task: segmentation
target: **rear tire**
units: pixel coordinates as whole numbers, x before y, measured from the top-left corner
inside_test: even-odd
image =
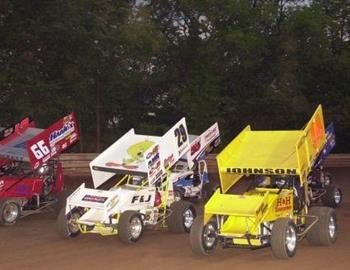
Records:
[[[80,229],[77,223],[74,222],[74,220],[80,218],[81,214],[79,210],[78,209],[74,209],[66,215],[65,212],[65,207],[63,207],[60,211],[57,220],[56,227],[57,225],[57,230],[60,236],[64,238],[72,238],[77,237],[80,233]]]
[[[296,254],[297,238],[297,234],[296,227],[292,219],[286,218],[280,218],[275,221],[272,228],[271,236],[271,240],[270,242],[272,251],[274,256],[279,259],[287,259],[292,257]]]
[[[190,242],[192,249],[193,253],[197,255],[208,255],[214,251],[216,247],[217,243],[217,227],[215,223],[211,221],[206,224],[204,224],[203,216],[199,216],[195,218],[190,234]]]
[[[321,197],[322,204],[325,206],[331,207],[332,208],[336,208],[340,207],[342,200],[342,192],[340,188],[338,186],[334,185],[330,185],[325,188],[326,193]]]
[[[135,243],[142,237],[144,227],[142,218],[140,214],[136,211],[126,211],[121,214],[118,225],[118,234],[120,241],[126,244],[130,244]]]
[[[64,209],[66,205],[66,203],[67,197],[74,191],[70,190],[63,190],[62,192],[57,195],[57,202],[53,205],[56,214],[58,215],[63,207]]]
[[[170,205],[171,214],[170,215],[167,219],[167,224],[170,232],[179,233],[189,233],[193,224],[193,222],[196,216],[196,212],[195,208],[193,204],[187,201],[176,201]]]
[[[307,215],[318,217],[319,221],[315,224],[313,226],[306,235],[307,240],[314,245],[319,245],[328,246],[333,244],[336,242],[337,234],[337,221],[335,211],[334,209],[327,207],[312,207]],[[306,226],[308,227],[315,219],[310,217],[306,219]]]
[[[11,199],[6,199],[0,202],[0,225],[9,226],[14,225],[21,215],[21,208],[18,202],[18,201]]]

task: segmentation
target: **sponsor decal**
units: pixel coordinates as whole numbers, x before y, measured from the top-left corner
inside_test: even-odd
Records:
[[[293,168],[294,169],[286,168],[287,169],[281,168],[227,168],[226,171],[227,173],[246,174],[258,174],[277,175],[297,175],[297,170]]]
[[[139,203],[145,203],[150,202],[150,201],[152,197],[152,195],[148,195],[145,199],[145,195],[140,195],[142,196],[136,195],[132,197],[131,203],[133,204],[138,202]]]
[[[82,201],[94,202],[99,203],[104,203],[107,199],[107,197],[92,195],[85,195],[82,199]]]
[[[213,128],[209,130],[207,134],[205,134],[205,140],[207,141],[211,141],[215,136],[216,138],[217,132],[218,134],[217,126],[214,126]]]
[[[261,205],[256,211],[256,215],[262,214],[260,215],[264,214],[268,207],[269,206],[265,203],[261,204]]]
[[[163,163],[165,168],[169,168],[167,167],[174,162],[174,156],[172,153],[171,155],[166,158],[165,158]]]
[[[276,212],[286,211],[292,209],[292,205],[291,196],[285,196],[287,197],[282,197],[277,199],[277,201],[275,209]]]
[[[147,161],[147,164],[149,172],[149,176],[151,177],[156,173],[157,173],[161,165],[160,155],[159,150],[159,145],[156,145],[152,150],[152,151],[148,153],[146,157]]]
[[[200,150],[201,146],[200,140],[197,140],[199,141],[195,143],[191,146],[191,150],[190,155],[192,156],[198,152]]]
[[[74,123],[73,121],[69,121],[65,123],[64,123],[62,128],[54,131],[49,135],[49,139],[50,145],[52,145],[56,144],[56,143],[72,133],[73,131],[74,133]]]

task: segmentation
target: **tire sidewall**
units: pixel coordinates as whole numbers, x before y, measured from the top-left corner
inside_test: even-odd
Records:
[[[129,217],[128,224],[129,237],[130,241],[135,243],[136,242],[142,237],[144,229],[144,226],[143,221],[140,215],[141,214],[135,213]],[[131,221],[135,218],[136,218],[140,221],[141,225],[141,231],[139,235],[136,238],[132,236],[131,231]]]
[[[196,213],[195,207],[191,204],[188,204],[188,206],[184,208],[183,212],[182,213],[182,225],[184,229],[185,232],[188,233],[190,232],[191,228],[192,227],[197,214]],[[185,214],[189,209],[192,213],[192,219],[193,217],[192,223],[190,227],[187,227],[185,224]]]
[[[214,228],[215,232],[217,232],[217,227],[215,222],[211,221],[207,222],[209,223],[203,225],[201,229],[201,236],[202,244],[203,248],[206,253],[210,253],[214,251],[216,247],[218,241],[217,237],[216,237],[213,245],[211,246],[210,247],[205,244],[204,235],[205,229],[210,225],[212,225]]]
[[[10,226],[15,224],[18,219],[20,218],[21,214],[21,209],[17,201],[13,200],[6,200],[1,203],[1,214],[0,212],[1,218],[1,223],[6,226]],[[14,220],[10,222],[5,219],[4,214],[5,214],[4,211],[7,206],[9,205],[11,204],[16,207],[17,211],[17,215],[15,219]]]

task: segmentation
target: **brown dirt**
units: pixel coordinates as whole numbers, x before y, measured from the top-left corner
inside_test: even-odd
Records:
[[[197,257],[191,253],[188,235],[178,235],[169,233],[165,231],[146,231],[142,239],[135,245],[123,245],[116,236],[106,237],[95,235],[82,235],[75,239],[63,240],[57,235],[55,227],[55,216],[51,213],[34,215],[22,219],[14,227],[0,227],[0,269],[94,269],[126,269],[130,270],[139,269],[213,269],[270,269],[281,269],[286,270],[291,269],[326,270],[337,269],[349,269],[350,259],[350,185],[348,177],[350,170],[333,170],[335,182],[341,186],[344,194],[343,206],[337,210],[339,229],[338,240],[334,246],[326,247],[311,246],[305,239],[299,243],[296,256],[289,260],[283,261],[275,259],[272,255],[270,248],[256,250],[236,249],[224,249],[218,248],[215,253],[207,257]]]

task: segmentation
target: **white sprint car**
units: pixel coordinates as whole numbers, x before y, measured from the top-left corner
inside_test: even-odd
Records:
[[[133,128],[108,148],[90,163],[90,168],[95,189],[86,188],[84,183],[67,198],[66,207],[62,209],[57,219],[58,231],[64,238],[75,237],[81,233],[97,233],[103,235],[118,235],[121,241],[125,243],[136,243],[141,237],[145,227],[158,225],[165,226],[172,232],[189,232],[196,214],[196,207],[189,201],[175,200],[173,180],[171,169],[179,160],[186,160],[190,169],[196,161],[191,157],[191,145],[184,117],[174,125],[168,132],[161,137],[135,134]],[[100,187],[112,178],[116,179],[116,184],[106,191]],[[118,175],[125,175],[118,179]]]

